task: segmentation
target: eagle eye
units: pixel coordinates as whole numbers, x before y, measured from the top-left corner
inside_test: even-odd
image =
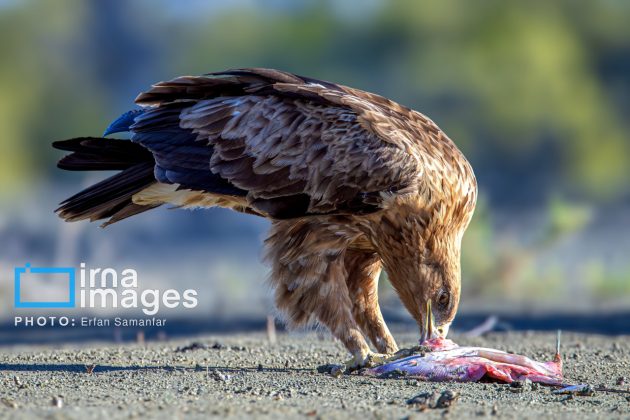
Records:
[[[449,293],[446,291],[441,291],[438,296],[437,301],[438,305],[440,305],[442,307],[447,307],[449,303],[450,297]]]

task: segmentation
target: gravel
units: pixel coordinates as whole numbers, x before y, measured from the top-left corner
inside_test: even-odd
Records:
[[[411,418],[418,416],[433,418],[472,416],[493,416],[497,418],[583,418],[587,417],[622,418],[630,416],[630,394],[596,391],[599,387],[629,390],[626,379],[630,373],[630,336],[607,337],[595,335],[564,333],[562,349],[566,381],[570,383],[589,383],[595,392],[590,396],[552,394],[552,388],[527,384],[513,386],[495,383],[428,383],[409,378],[381,379],[353,375],[336,378],[317,371],[318,366],[348,358],[341,346],[333,340],[309,333],[279,334],[276,344],[270,344],[264,334],[237,334],[197,337],[187,340],[166,341],[121,345],[97,342],[85,345],[0,347],[0,418],[23,418],[42,417],[80,419],[99,418],[161,418],[198,417],[319,418]],[[460,345],[481,345],[519,353],[538,359],[550,359],[554,351],[555,334],[526,332],[522,333],[494,333],[475,338],[451,336]],[[415,334],[398,334],[398,342],[405,346],[414,346]]]

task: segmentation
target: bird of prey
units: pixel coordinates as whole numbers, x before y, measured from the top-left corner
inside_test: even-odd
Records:
[[[107,128],[104,137],[117,132],[130,132],[130,139],[84,137],[55,142],[53,147],[72,152],[57,163],[65,170],[117,170],[121,171],[63,201],[57,212],[66,221],[107,219],[104,226],[167,203],[182,208],[223,207],[269,219],[272,225],[265,241],[265,256],[271,267],[270,278],[277,306],[290,326],[301,326],[314,322],[326,326],[353,356],[347,366],[363,366],[399,350],[382,317],[376,290],[382,267],[407,310],[417,322],[423,339],[446,335],[460,303],[460,242],[474,211],[478,189],[471,165],[451,140],[427,116],[377,95],[353,88],[272,69],[253,68],[182,77],[156,84],[135,99],[139,108],[123,114]],[[436,328],[425,327],[428,307]],[[369,349],[368,338],[377,352]]]

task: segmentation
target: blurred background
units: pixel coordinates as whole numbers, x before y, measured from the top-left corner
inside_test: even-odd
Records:
[[[245,325],[248,320],[262,320],[274,308],[265,280],[267,269],[258,260],[267,222],[224,210],[176,211],[160,208],[103,229],[86,222],[65,224],[52,213],[58,202],[104,175],[61,172],[55,165],[61,153],[50,148],[53,140],[101,134],[110,121],[132,107],[135,96],[155,81],[237,67],[272,67],[376,92],[427,114],[454,140],[473,164],[479,183],[479,203],[463,244],[463,290],[459,329],[464,321],[497,314],[517,325],[520,319],[539,319],[541,313],[568,314],[566,320],[578,330],[598,319],[629,329],[628,324],[619,324],[630,311],[630,2],[615,0],[595,2],[554,1],[448,0],[439,2],[367,0],[362,1],[226,0],[42,1],[0,0],[0,320],[12,323],[13,267],[26,264],[102,267],[136,268],[142,288],[197,288],[200,306],[184,315],[208,326]],[[388,319],[410,322],[387,281],[382,281],[381,299]]]

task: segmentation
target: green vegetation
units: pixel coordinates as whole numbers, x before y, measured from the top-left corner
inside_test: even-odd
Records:
[[[137,91],[155,80],[183,73],[198,73],[238,66],[271,66],[347,83],[389,96],[431,115],[469,155],[481,175],[493,159],[521,162],[550,154],[552,165],[529,161],[528,169],[545,171],[551,179],[549,186],[601,199],[629,192],[625,177],[630,158],[627,121],[628,66],[627,51],[630,46],[630,3],[619,1],[576,3],[570,0],[521,2],[504,0],[423,2],[411,1],[372,2],[357,10],[348,2],[278,2],[253,8],[236,3],[211,6],[199,2],[186,11],[165,2],[129,2],[29,1],[7,2],[0,10],[1,47],[0,96],[0,184],[3,189],[49,174],[52,153],[47,146],[51,139],[88,131],[97,134],[125,101],[130,101],[136,92],[122,87],[133,83]],[[528,176],[515,170],[511,177]]]
[[[445,130],[470,158],[481,185],[479,208],[465,239],[463,264],[466,294],[523,295],[562,294],[572,287],[566,269],[551,262],[542,263],[545,253],[582,230],[600,207],[624,206],[630,194],[628,178],[630,163],[630,58],[630,1],[616,0],[595,2],[491,0],[399,1],[374,0],[363,2],[337,1],[211,2],[35,0],[0,1],[0,191],[3,201],[64,176],[53,164],[59,154],[50,147],[51,140],[101,133],[110,121],[128,108],[136,94],[153,82],[183,74],[196,74],[228,68],[254,66],[275,67],[376,92],[426,113]],[[599,297],[630,292],[627,271],[609,268],[599,260],[583,259],[575,270],[581,273],[580,288]],[[529,211],[544,215],[529,239],[512,237],[496,225],[496,213],[521,215]]]

